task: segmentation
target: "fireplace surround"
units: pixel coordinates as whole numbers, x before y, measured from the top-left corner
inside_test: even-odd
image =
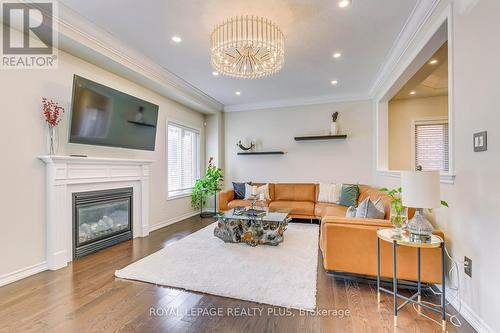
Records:
[[[40,159],[45,163],[46,169],[46,257],[48,270],[56,270],[66,266],[74,259],[73,246],[74,239],[73,230],[73,194],[77,193],[97,191],[104,191],[127,188],[132,188],[131,228],[132,238],[149,236],[149,172],[152,161],[148,160],[110,158],[57,156],[41,156]]]

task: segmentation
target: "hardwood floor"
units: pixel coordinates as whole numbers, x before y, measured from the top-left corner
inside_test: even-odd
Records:
[[[382,303],[377,307],[375,286],[333,276],[325,272],[319,262],[317,303],[318,309],[339,311],[336,316],[301,316],[298,311],[269,306],[228,298],[185,291],[139,282],[116,279],[113,272],[130,263],[150,254],[175,241],[211,223],[210,219],[194,217],[151,233],[149,237],[126,242],[75,261],[66,268],[54,272],[47,271],[0,288],[0,332],[218,332],[392,332],[392,299],[387,295],[383,295]],[[400,313],[398,332],[440,332],[440,326],[417,315],[410,305]],[[472,328],[462,319],[463,327],[456,328],[449,324],[449,332],[474,332]],[[224,316],[209,316],[208,311],[220,311]],[[249,312],[247,316],[237,315],[236,310]],[[339,316],[340,311],[350,311],[350,316]],[[438,301],[435,297],[429,296],[428,301]]]

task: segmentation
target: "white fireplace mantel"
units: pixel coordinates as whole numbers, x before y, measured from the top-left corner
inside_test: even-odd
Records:
[[[92,191],[128,187],[133,187],[133,237],[146,237],[149,233],[149,166],[154,161],[146,160],[90,157],[54,156],[40,156],[39,159],[46,163],[46,252],[48,268],[54,270],[64,267],[73,259],[73,241],[72,194],[78,192]]]

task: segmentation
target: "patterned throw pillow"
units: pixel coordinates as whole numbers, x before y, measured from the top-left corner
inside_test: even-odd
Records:
[[[257,198],[259,198],[261,193],[264,193],[265,200],[270,200],[269,189],[269,184],[264,184],[266,185],[259,186],[257,189]],[[252,185],[246,184],[245,185],[245,199],[251,200],[252,198]]]
[[[242,183],[232,182],[234,191],[235,193],[235,199],[244,199],[245,197],[245,183]]]
[[[358,218],[384,219],[385,215],[385,212],[383,208],[383,204],[380,198],[374,202],[367,197],[361,204],[357,207],[355,217]]]
[[[352,184],[344,184],[343,183],[339,201],[336,204],[348,207],[353,206],[357,206],[357,202],[359,195],[359,189],[358,185]]]

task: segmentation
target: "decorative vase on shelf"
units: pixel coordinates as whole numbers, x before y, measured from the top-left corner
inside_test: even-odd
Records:
[[[337,122],[331,122],[330,135],[337,135],[338,133],[338,129]]]
[[[56,126],[54,126],[48,125],[48,137],[47,135],[48,141],[48,147],[49,155],[56,155],[58,146],[58,138],[57,133]]]
[[[393,226],[395,229],[394,237],[401,237],[403,229],[406,225],[408,218],[408,208],[397,204],[391,204],[390,215],[390,222]]]

